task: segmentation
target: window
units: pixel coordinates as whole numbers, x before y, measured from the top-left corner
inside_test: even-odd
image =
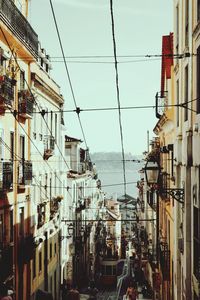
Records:
[[[193,208],[194,221],[193,222],[193,230],[194,234],[193,241],[194,261],[194,267],[193,265],[194,270],[194,274],[197,279],[200,279],[200,208],[199,208],[195,206]]]
[[[57,298],[57,273],[55,269],[54,274],[54,299],[56,300]]]
[[[4,157],[4,149],[3,145],[4,137],[4,131],[1,127],[0,130],[0,159],[3,159]]]
[[[199,23],[200,19],[200,0],[197,0],[197,20]]]
[[[185,46],[188,47],[188,44],[189,40],[188,42],[189,32],[189,0],[185,0]]]
[[[46,172],[45,177],[45,194],[46,200],[48,197],[47,187],[48,181],[48,175]]]
[[[179,6],[177,6],[176,9],[176,54],[179,54]],[[176,62],[178,63],[178,57]]]
[[[185,81],[184,79],[185,84],[184,91],[184,100],[185,104],[184,109],[184,120],[187,121],[188,119],[188,108],[189,94],[188,83],[189,85],[188,78],[188,66],[186,66],[185,69],[185,79],[184,77]]]
[[[14,132],[10,132],[10,159],[13,160],[14,160]]]
[[[55,114],[55,143],[57,140],[57,114]]]
[[[48,74],[49,69],[49,65],[47,64],[46,63],[45,69]]]
[[[10,233],[10,242],[13,242],[13,210],[11,210],[10,213],[10,225],[9,223],[10,229],[9,227]]]
[[[52,200],[52,178],[50,177],[49,187],[50,201]],[[50,174],[50,176],[51,176],[51,175]]]
[[[34,251],[33,259],[32,264],[32,274],[33,280],[36,276],[36,251]]]
[[[52,257],[52,242],[50,242],[50,260]]]
[[[197,96],[196,94],[197,102],[197,114],[199,114],[200,112],[200,47],[198,47],[197,52],[197,66],[196,71],[197,69],[196,78],[196,84],[197,92],[196,90]]]
[[[24,235],[24,208],[20,208],[19,219],[19,235],[22,236]]]
[[[179,80],[177,80],[176,85],[176,104],[179,105]],[[177,123],[177,127],[179,127],[179,106],[177,106],[176,109],[176,113]]]
[[[20,89],[21,91],[25,89],[25,72],[21,70],[20,73]]]
[[[33,108],[33,137],[35,140],[37,136],[36,129],[36,118],[37,120],[36,108]]]
[[[51,116],[50,125],[50,129],[52,133],[53,130],[53,112],[51,110]]]
[[[54,248],[54,253],[56,256],[57,250],[57,245],[55,241]]]
[[[42,251],[40,251],[39,254],[39,272],[43,271],[42,270]]]
[[[0,246],[1,248],[3,243],[4,229],[4,225],[3,227],[4,222],[3,218],[3,214],[0,214]]]
[[[20,136],[20,157],[22,160],[23,162],[25,158],[25,137],[24,136]]]

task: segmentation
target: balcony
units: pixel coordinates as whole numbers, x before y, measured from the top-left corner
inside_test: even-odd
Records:
[[[37,57],[38,53],[38,37],[37,35],[29,23],[23,15],[18,9],[12,0],[0,0],[0,19],[8,28],[12,33],[13,35],[17,37],[19,41],[23,44],[34,57]]]
[[[53,219],[58,211],[60,206],[59,203],[60,203],[62,199],[60,197],[59,195],[59,197],[55,197],[51,199],[50,204],[50,219]]]
[[[18,110],[19,116],[20,116],[26,119],[31,118],[32,114],[33,114],[33,110],[34,98],[31,94],[29,90],[23,90],[18,93]]]
[[[13,104],[14,100],[14,88],[16,81],[12,79],[5,75],[1,76],[0,77],[0,109],[5,110],[7,109],[5,108],[11,108]]]
[[[28,161],[22,161],[19,163],[18,170],[18,188],[21,189],[21,188],[24,189],[26,184],[27,185],[30,184],[32,180],[32,162]]]
[[[1,160],[0,165],[0,192],[5,192],[11,190],[13,187],[13,162],[2,162]]]
[[[44,154],[43,156],[44,160],[48,160],[52,155],[53,157],[55,146],[55,140],[53,136],[46,135],[44,138]]]
[[[168,244],[166,242],[162,242],[161,244],[160,242],[160,265],[162,273],[162,277],[164,281],[169,281],[170,279],[170,250],[168,248]]]

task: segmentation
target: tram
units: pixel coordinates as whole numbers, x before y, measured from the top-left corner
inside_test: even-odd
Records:
[[[100,280],[102,285],[109,286],[116,286],[117,282],[117,276],[121,275],[122,271],[123,271],[124,261],[123,259],[119,260],[113,259],[108,259],[106,260],[102,260],[101,263],[101,276]]]

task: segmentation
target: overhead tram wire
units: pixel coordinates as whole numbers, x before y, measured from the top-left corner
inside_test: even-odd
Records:
[[[85,135],[82,124],[80,117],[78,108],[76,100],[75,95],[73,88],[71,79],[67,64],[65,57],[64,51],[60,34],[58,26],[54,9],[52,2],[52,0],[49,0],[53,17],[59,42],[65,67],[69,83],[72,96],[73,100],[76,110],[77,115],[79,122],[83,137],[86,148],[88,149],[88,145],[87,144]]]
[[[39,106],[36,100],[28,83],[26,79],[26,77],[24,80],[26,84],[28,89],[31,94],[38,109],[42,117],[44,122],[45,122],[46,126],[52,137],[54,137],[52,131],[49,127],[47,122],[44,118],[43,113],[43,111],[41,111]],[[9,48],[13,57],[17,66],[18,66],[19,70],[21,70],[21,68],[18,62],[13,50],[10,45],[8,40],[1,26],[0,25],[0,29]],[[61,155],[68,169],[70,169],[68,164],[67,163],[63,154],[56,140],[54,139],[59,152]],[[10,111],[13,113],[11,109]]]
[[[115,78],[117,97],[118,110],[119,122],[120,132],[121,144],[122,154],[123,164],[122,162],[123,168],[124,186],[124,195],[126,195],[126,174],[125,157],[124,148],[123,133],[121,115],[121,107],[120,100],[119,81],[118,69],[117,54],[116,44],[115,35],[115,26],[114,21],[113,6],[113,2],[114,1],[110,0],[110,12],[111,18],[112,34],[113,50],[114,54],[115,70]]]
[[[167,54],[135,54],[125,55],[117,55],[117,58],[160,58],[164,57],[182,59],[188,57],[198,56],[200,54],[187,52],[186,53],[182,53],[172,54],[171,53]],[[108,58],[113,58],[113,56],[111,55],[77,55],[75,56],[64,56],[66,60],[67,59],[91,59]],[[52,56],[49,58],[54,59],[63,59],[63,56]],[[29,61],[30,59],[29,57],[25,57],[25,56],[21,58],[21,59]],[[120,63],[119,60],[118,63]]]
[[[108,111],[118,110],[118,108],[116,107],[111,107],[87,108],[83,108],[77,107],[77,109],[63,110],[62,113],[77,113],[77,110],[78,110],[79,113],[84,112],[106,111]],[[186,110],[186,106],[185,105],[198,100],[200,99],[199,97],[179,104],[175,104],[159,105],[157,107],[160,108],[170,108],[174,107],[185,108]],[[155,109],[156,105],[143,105],[141,106],[134,106],[120,107],[121,110],[143,109]],[[61,113],[61,111],[59,110],[54,110],[52,111],[45,111],[45,114],[54,113]],[[37,111],[39,112],[33,112],[33,114],[41,114],[41,111]],[[7,111],[4,113],[14,113],[11,111]],[[196,110],[192,110],[193,112],[197,112]],[[187,109],[191,109],[187,107]]]

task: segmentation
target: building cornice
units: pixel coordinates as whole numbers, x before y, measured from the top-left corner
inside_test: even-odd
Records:
[[[31,74],[31,78],[35,85],[37,87],[41,90],[52,99],[59,104],[63,105],[64,101],[63,97],[54,90],[40,77],[35,73],[32,72]]]

